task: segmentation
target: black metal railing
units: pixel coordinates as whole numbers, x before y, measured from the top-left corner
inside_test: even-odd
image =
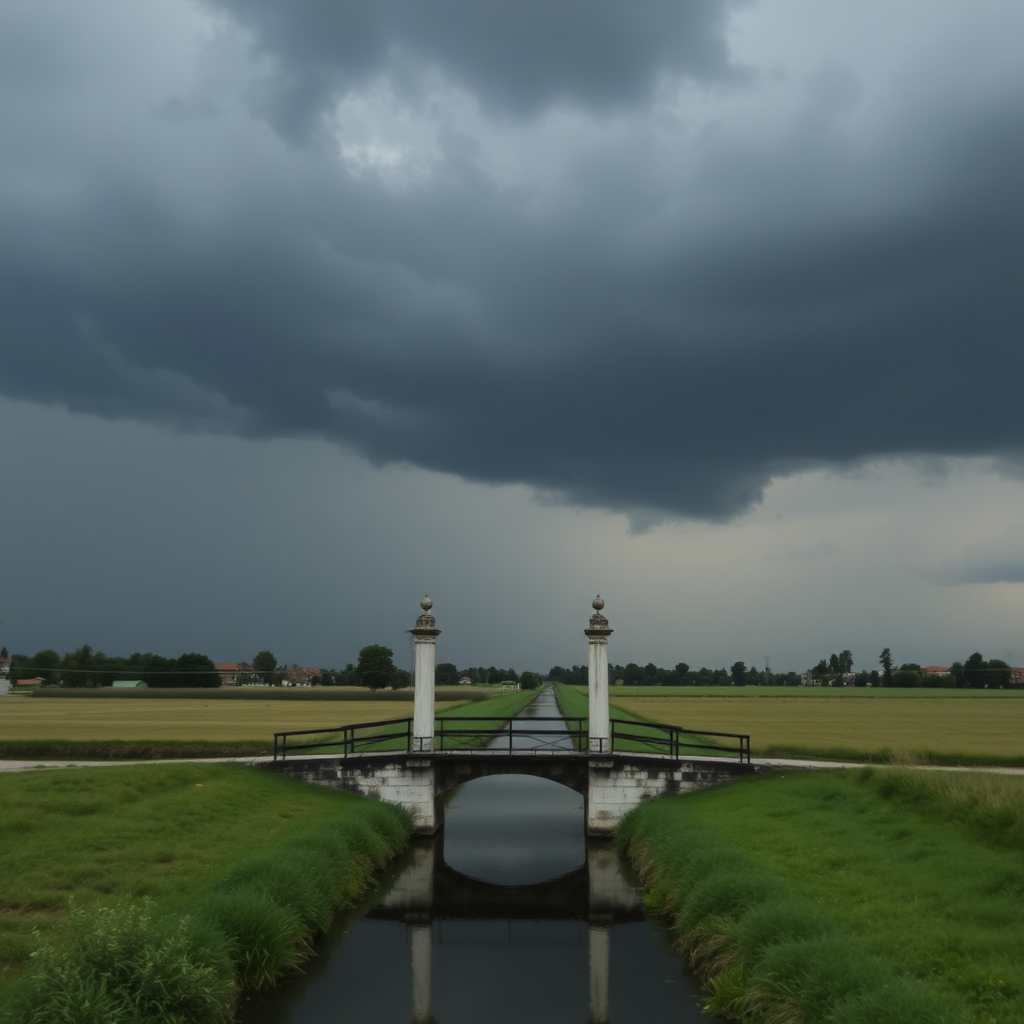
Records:
[[[737,757],[740,762],[750,763],[750,739],[749,735],[686,729],[673,725],[617,719],[611,719],[611,743],[613,752],[655,753],[680,758],[692,751],[701,751],[700,757]]]
[[[441,752],[488,750],[527,752],[550,751],[588,753],[587,717],[565,718],[558,716],[511,719],[504,722],[464,716],[449,716],[435,719],[435,750]],[[652,753],[679,759],[698,750],[703,757],[736,757],[741,762],[750,763],[750,735],[690,730],[672,725],[611,718],[610,746],[613,753]],[[412,750],[412,718],[406,718],[309,730],[295,730],[274,733],[274,761],[298,754],[323,754],[343,757],[359,753]],[[545,723],[546,727],[530,729],[530,723]],[[551,727],[551,723],[560,723],[562,727]]]
[[[577,749],[581,740],[585,743],[587,718],[565,718],[561,716],[534,716],[509,720],[505,722],[485,721],[467,716],[449,716],[435,720],[435,750],[497,749],[510,751],[567,750]],[[545,723],[547,727],[531,729],[531,723]],[[551,727],[550,723],[559,723],[561,727]]]
[[[405,718],[340,726],[333,728],[280,732],[274,733],[274,760],[283,759],[292,754],[303,752],[307,754],[328,754],[343,756],[375,750],[387,750],[408,751],[412,746],[412,718]],[[305,737],[296,742],[295,737]]]

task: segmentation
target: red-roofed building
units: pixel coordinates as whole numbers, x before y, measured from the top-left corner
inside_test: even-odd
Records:
[[[221,678],[221,686],[237,686],[239,683],[239,676],[243,674],[251,672],[251,667],[244,663],[216,663],[215,668]]]
[[[933,666],[925,666],[922,670],[922,672],[928,675],[942,677],[950,675],[950,669],[946,667],[931,665]]]

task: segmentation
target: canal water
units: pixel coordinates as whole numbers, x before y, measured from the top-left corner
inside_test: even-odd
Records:
[[[446,802],[444,828],[433,838],[416,841],[367,901],[337,921],[301,974],[241,1007],[239,1024],[479,1024],[663,1024],[706,1024],[712,1020],[699,1007],[696,987],[687,979],[662,930],[645,916],[630,873],[607,842],[585,839],[582,796],[555,783],[534,777],[502,775],[479,779],[457,789]],[[546,688],[515,723],[514,747],[570,746],[558,723],[533,720],[558,714],[552,691]]]

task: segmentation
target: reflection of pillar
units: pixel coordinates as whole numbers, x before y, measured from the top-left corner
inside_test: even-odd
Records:
[[[429,923],[416,923],[411,926],[413,999],[413,1024],[433,1024],[431,1005],[431,957],[432,953],[431,938],[431,927]]]
[[[611,748],[610,736],[607,639],[612,630],[608,628],[608,619],[601,613],[604,603],[599,594],[593,602],[594,613],[590,620],[590,627],[584,631],[589,639],[589,751],[599,753],[609,752]]]
[[[436,639],[440,632],[435,626],[435,618],[429,613],[432,603],[428,595],[421,602],[422,614],[418,617],[415,628],[409,631],[414,638],[415,654],[414,705],[412,748],[414,752],[433,751],[434,739],[435,661]]]
[[[587,1024],[609,1024],[608,988],[609,972],[610,931],[608,927],[591,923],[589,929],[590,1000],[590,1013]]]

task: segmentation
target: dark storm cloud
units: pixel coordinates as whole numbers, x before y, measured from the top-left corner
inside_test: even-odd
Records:
[[[211,7],[226,12],[249,30],[259,51],[273,59],[273,69],[255,101],[287,138],[300,139],[308,135],[326,106],[342,93],[385,75],[405,93],[416,95],[429,75],[439,72],[447,81],[468,91],[489,111],[516,116],[531,115],[560,100],[598,109],[632,104],[646,97],[665,73],[712,81],[729,81],[743,76],[730,60],[725,37],[728,12],[737,2],[680,3],[676,0],[636,0],[629,4],[590,3],[585,0],[520,0],[514,3],[481,3],[476,0],[345,0],[294,0],[286,5],[271,0],[208,0]]]
[[[837,141],[834,122],[856,107],[862,86],[851,70],[832,61],[807,78],[818,86],[803,115],[764,142],[709,131],[666,156],[642,122],[627,139],[580,144],[568,186],[552,188],[542,217],[532,188],[501,184],[490,175],[474,140],[440,132],[440,154],[420,180],[396,188],[372,172],[353,178],[322,146],[286,156],[237,128],[222,97],[150,104],[153,152],[112,132],[109,156],[80,171],[23,131],[25,174],[10,174],[0,195],[0,388],[10,395],[96,413],[250,436],[321,436],[352,446],[377,463],[406,462],[483,482],[524,482],[555,501],[625,510],[640,524],[662,514],[727,519],[757,502],[770,479],[799,470],[903,453],[1021,457],[1024,427],[1019,411],[1024,154],[1021,91],[956,110],[915,112],[911,135],[899,123],[867,154]],[[588,29],[603,39],[631,27],[630,46],[603,70],[599,44],[570,52],[563,6],[549,7],[564,36],[540,41],[525,71],[526,20],[489,35],[470,7],[429,5],[438,24],[424,25],[421,4],[350,5],[346,33],[335,22],[335,5],[227,4],[279,64],[261,86],[283,109],[302,93],[293,126],[351,83],[419,63],[436,63],[488,105],[524,113],[567,95],[581,103],[639,102],[660,71],[722,78],[729,70],[716,4],[622,6],[623,23],[598,20]],[[222,163],[231,169],[215,203],[204,196]],[[180,149],[186,156],[173,175],[161,173]],[[165,178],[187,181],[171,198]]]

